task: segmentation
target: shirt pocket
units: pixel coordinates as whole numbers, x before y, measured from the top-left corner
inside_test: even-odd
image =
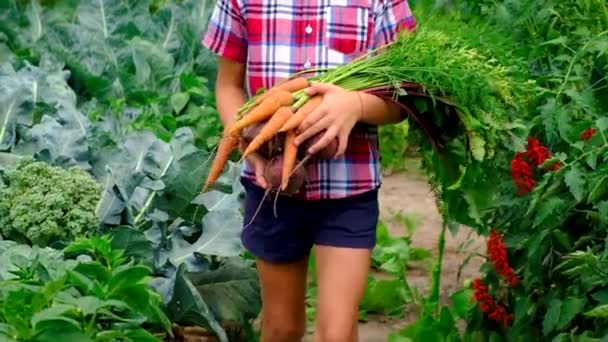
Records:
[[[325,14],[326,28],[325,38],[328,48],[347,55],[358,54],[367,51],[373,27],[372,20],[372,9],[370,4],[370,0],[330,0]]]

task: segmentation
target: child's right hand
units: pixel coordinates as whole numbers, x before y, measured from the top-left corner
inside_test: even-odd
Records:
[[[264,175],[267,162],[263,157],[256,153],[252,154],[245,158],[250,164],[254,170],[256,178],[256,183],[265,190],[268,185]]]
[[[266,189],[268,185],[266,180],[264,176],[266,166],[268,162],[266,159],[256,152],[254,152],[246,157],[245,159],[253,169],[255,174],[256,180],[257,185],[265,189]],[[241,153],[246,149],[247,145],[245,142],[241,141],[239,148],[241,151]]]

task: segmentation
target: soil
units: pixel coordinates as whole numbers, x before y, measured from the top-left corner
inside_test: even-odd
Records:
[[[398,236],[406,233],[403,224],[395,221],[393,216],[398,213],[418,219],[418,223],[412,236],[413,246],[429,249],[435,257],[437,250],[436,244],[441,228],[441,219],[438,213],[434,197],[426,180],[419,173],[408,171],[383,176],[383,183],[380,193],[381,217],[388,226],[391,235]],[[448,304],[450,295],[461,287],[465,279],[472,279],[478,275],[479,268],[482,262],[481,257],[475,255],[484,253],[484,240],[471,230],[461,226],[456,235],[448,233],[446,237],[441,283],[441,299],[442,303]],[[415,308],[412,304],[406,311],[404,317],[396,319],[380,316],[370,316],[368,321],[359,323],[359,342],[386,342],[389,334],[402,329],[405,325],[414,321],[417,317]],[[406,273],[407,280],[414,291],[421,295],[426,295],[430,284],[430,267],[428,263],[412,263]]]

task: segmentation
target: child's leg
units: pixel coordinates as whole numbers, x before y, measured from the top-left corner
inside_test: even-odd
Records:
[[[369,269],[370,249],[355,249],[324,246],[315,246],[315,259],[317,263],[317,273],[318,297],[317,318],[314,342],[358,342],[357,329],[358,305],[365,289]]]
[[[262,298],[262,325],[261,342],[299,342],[304,335],[306,326],[305,303],[305,294],[308,264],[308,258],[312,244],[311,215],[306,203],[293,199],[280,197],[277,203],[275,218],[274,196],[267,196],[258,212],[256,213],[265,191],[244,180],[246,192],[245,215],[245,223],[249,223],[256,214],[252,222],[244,228],[241,239],[245,247],[255,256]]]
[[[258,274],[260,282],[263,306],[262,317],[261,342],[296,342],[301,340],[305,333],[306,329],[305,299],[306,279],[308,264],[308,256],[294,263],[282,264],[273,264],[257,259]]]
[[[342,200],[330,201],[317,208],[319,215],[313,240],[315,244],[315,259],[317,263],[318,300],[317,317],[315,336],[315,342],[358,342],[357,333],[358,313],[359,303],[364,293],[370,266],[371,252],[376,240],[376,228],[379,216],[378,191],[373,191]]]

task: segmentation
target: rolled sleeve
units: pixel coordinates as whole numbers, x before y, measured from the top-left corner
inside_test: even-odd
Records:
[[[202,43],[205,47],[222,57],[239,62],[245,62],[247,54],[246,27],[244,18],[238,0],[218,0],[216,4],[208,25],[207,30],[203,36]]]
[[[376,11],[375,12],[375,24],[374,28],[375,44],[378,47],[390,43],[395,39],[398,32],[404,29],[410,31],[414,31],[416,27],[416,22],[407,0],[380,0]]]

